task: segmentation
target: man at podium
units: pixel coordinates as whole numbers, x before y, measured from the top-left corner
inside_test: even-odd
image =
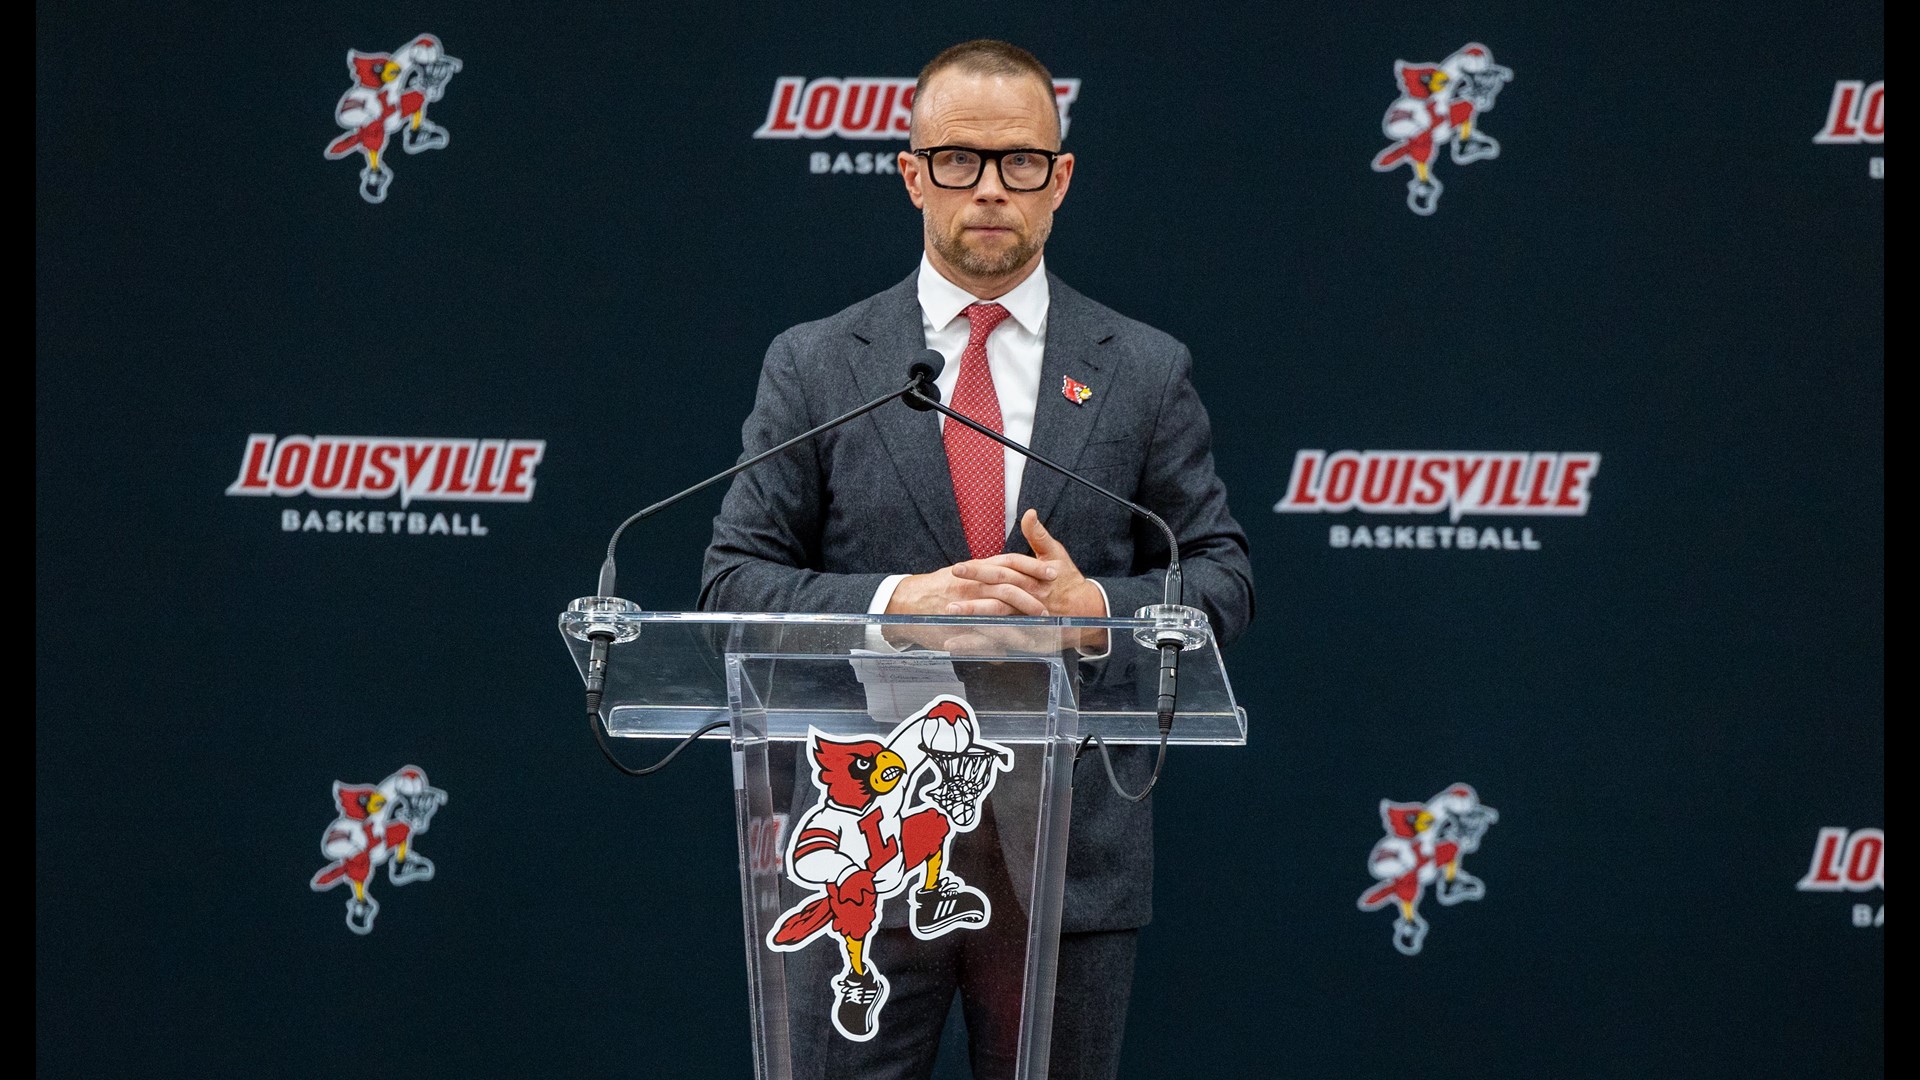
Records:
[[[771,343],[742,440],[751,455],[902,383],[909,360],[928,347],[947,359],[936,383],[947,405],[1161,515],[1179,539],[1187,603],[1204,610],[1223,645],[1241,634],[1254,610],[1247,543],[1212,464],[1209,420],[1190,380],[1191,355],[1178,340],[1085,298],[1047,271],[1043,249],[1074,174],[1075,155],[1064,152],[1051,74],[1026,49],[984,39],[947,48],[922,70],[913,103],[911,146],[897,158],[909,200],[921,213],[924,252],[917,268],[897,285],[827,318],[790,328]],[[1125,615],[1160,601],[1168,555],[1163,534],[1123,509],[956,422],[889,406],[736,476],[716,521],[702,576],[701,607],[709,610],[968,615]],[[1139,929],[1151,918],[1152,807],[1120,800],[1103,780],[1075,785],[1052,1038],[1053,1077],[1112,1077],[1116,1074]],[[1009,985],[994,969],[1021,961],[990,928],[923,941],[883,921],[874,938],[890,960],[884,1021],[871,1041],[825,1038],[820,1051],[826,1076],[925,1077],[956,992],[964,1010],[975,1077],[1009,1076],[1015,1048],[994,988]],[[1151,774],[1151,751],[1136,747],[1113,753],[1117,775],[1138,788]],[[964,839],[977,847],[997,844],[990,803],[985,821]],[[835,986],[845,1016],[864,1000],[852,977]]]

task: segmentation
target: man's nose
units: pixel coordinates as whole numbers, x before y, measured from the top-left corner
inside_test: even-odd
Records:
[[[975,202],[1005,203],[1009,197],[1000,173],[1000,161],[996,159],[987,163],[975,188]]]

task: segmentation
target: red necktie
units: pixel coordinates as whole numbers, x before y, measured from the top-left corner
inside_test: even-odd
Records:
[[[943,436],[963,529],[971,557],[979,560],[1002,552],[1006,538],[1005,505],[1005,460],[1002,446],[950,418],[944,426]],[[996,432],[1004,433],[1003,419],[986,352],[987,336],[1010,314],[1001,304],[971,304],[963,311],[970,324],[969,338],[962,354],[951,407]]]

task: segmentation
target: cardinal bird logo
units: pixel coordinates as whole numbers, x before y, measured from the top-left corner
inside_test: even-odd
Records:
[[[980,738],[973,708],[957,696],[941,695],[882,738],[839,741],[812,729],[808,742],[819,799],[794,830],[784,858],[787,878],[812,894],[780,917],[766,941],[776,951],[798,951],[826,934],[839,940],[842,970],[830,984],[835,996],[831,1021],[842,1037],[863,1043],[875,1037],[890,987],[867,945],[885,901],[906,891],[912,910],[908,925],[914,936],[928,941],[958,929],[981,930],[992,918],[991,900],[952,871],[947,855],[953,833],[972,831],[997,774],[1012,768],[1013,754],[1007,748]]]
[[[1492,110],[1498,92],[1514,77],[1511,69],[1495,64],[1489,49],[1480,43],[1469,43],[1439,64],[1395,61],[1395,80],[1402,94],[1389,107],[1382,122],[1383,134],[1395,141],[1375,157],[1371,167],[1378,172],[1390,171],[1405,161],[1415,172],[1408,184],[1408,207],[1422,217],[1434,214],[1443,186],[1431,170],[1441,146],[1445,144],[1456,166],[1499,157],[1500,143],[1477,128],[1479,115]]]
[[[1083,405],[1092,397],[1094,392],[1092,388],[1070,377],[1063,377],[1063,396],[1070,402],[1078,406]]]
[[[375,785],[333,784],[333,802],[338,815],[322,836],[321,851],[331,862],[313,875],[309,887],[317,892],[330,890],[345,881],[352,890],[346,905],[346,924],[353,933],[369,935],[380,906],[368,889],[381,864],[387,865],[390,883],[397,886],[433,879],[435,865],[417,851],[416,840],[427,830],[432,816],[447,800],[447,792],[429,785],[423,769],[408,764]]]
[[[1395,904],[1398,911],[1393,937],[1394,948],[1408,956],[1421,952],[1429,926],[1417,909],[1429,883],[1435,886],[1437,899],[1444,907],[1484,897],[1485,884],[1462,868],[1463,857],[1478,850],[1486,830],[1500,818],[1496,810],[1481,803],[1473,787],[1456,783],[1424,803],[1382,800],[1379,811],[1386,834],[1374,847],[1368,859],[1369,871],[1381,882],[1359,897],[1358,907],[1367,912]]]
[[[451,135],[447,129],[426,119],[427,105],[441,99],[453,74],[461,70],[461,61],[446,55],[439,40],[431,34],[419,36],[392,53],[347,52],[347,63],[354,85],[343,94],[336,107],[335,119],[348,132],[334,140],[323,151],[327,159],[340,159],[357,152],[364,157],[359,193],[369,203],[384,202],[393,174],[383,154],[392,135],[399,134],[401,148],[410,155],[447,146]]]

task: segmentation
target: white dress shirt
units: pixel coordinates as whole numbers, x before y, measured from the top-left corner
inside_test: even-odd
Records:
[[[959,375],[959,359],[969,339],[971,325],[963,313],[970,304],[991,302],[1000,304],[1010,313],[989,336],[986,343],[987,358],[1001,410],[1004,436],[1023,446],[1030,445],[1038,403],[1050,292],[1043,259],[1029,276],[1004,295],[987,302],[941,276],[923,252],[917,284],[926,346],[940,352],[947,362],[935,381],[943,402],[951,402]],[[1028,459],[1012,449],[1005,449],[1005,504],[1003,534],[1011,533],[1023,509],[1019,505],[1020,489]],[[887,577],[876,590],[868,613],[884,613],[899,582],[908,575]],[[943,431],[948,418],[938,416]]]

